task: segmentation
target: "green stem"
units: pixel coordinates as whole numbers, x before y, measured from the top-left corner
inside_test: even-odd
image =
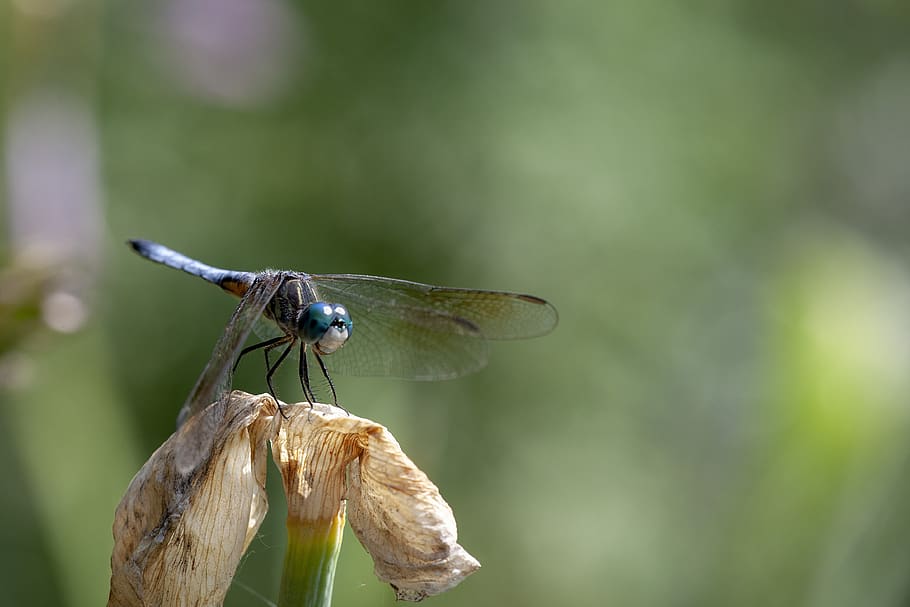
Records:
[[[342,541],[345,514],[343,506],[334,518],[312,521],[288,520],[288,543],[286,552],[278,602],[279,607],[330,607],[336,565]]]

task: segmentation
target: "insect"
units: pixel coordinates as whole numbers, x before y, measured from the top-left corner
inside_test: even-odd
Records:
[[[230,388],[230,374],[245,354],[261,349],[265,352],[268,388],[274,398],[273,375],[295,347],[299,348],[298,376],[306,399],[312,404],[316,399],[310,380],[308,358],[312,356],[329,385],[335,405],[338,399],[330,373],[375,376],[391,376],[419,380],[451,379],[480,369],[488,362],[489,340],[523,339],[546,334],[556,326],[559,317],[553,305],[536,296],[505,292],[442,287],[389,278],[354,274],[311,274],[293,271],[246,272],[214,268],[149,240],[131,240],[127,242],[140,256],[199,277],[242,299],[217,344],[211,358],[179,417],[178,422],[218,399]],[[263,316],[272,327],[270,338],[244,348],[252,328]],[[281,349],[274,363],[269,353]]]

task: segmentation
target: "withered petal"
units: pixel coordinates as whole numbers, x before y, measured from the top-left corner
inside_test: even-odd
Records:
[[[334,516],[339,511],[341,498],[346,497],[348,517],[356,536],[373,557],[376,576],[392,585],[400,599],[417,600],[449,590],[481,565],[457,543],[457,528],[452,510],[429,479],[402,451],[400,446],[388,430],[375,422],[347,414],[336,408],[318,405],[313,408],[302,404],[286,407],[290,420],[282,428],[272,448],[283,475],[288,496],[289,519],[310,520]]]
[[[276,432],[278,419],[275,403],[271,398],[234,392],[226,403],[213,405],[185,424],[157,450],[135,476],[116,511],[113,528],[115,544],[111,562],[112,572],[109,605],[218,605],[222,603],[241,557],[255,534],[267,510],[265,487],[266,465],[266,443]],[[193,459],[195,465],[187,469],[184,451],[203,437],[212,444],[205,447],[206,457]]]
[[[350,524],[359,540],[373,556],[375,575],[393,586],[399,599],[414,601],[449,590],[480,567],[480,563],[457,543],[457,529],[454,515],[437,488],[421,470],[406,456],[393,436],[384,427],[377,426],[362,434],[364,448],[358,466],[351,465],[348,495]]]

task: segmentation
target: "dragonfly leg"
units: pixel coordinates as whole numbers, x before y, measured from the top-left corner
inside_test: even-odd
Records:
[[[266,379],[270,393],[278,404],[278,400],[272,383],[272,377],[277,369],[288,355],[295,344],[295,340],[285,336],[285,341],[289,342],[287,347],[283,351],[274,365],[267,370]],[[279,411],[284,418],[287,419],[286,415],[279,404]],[[280,343],[274,343],[267,347],[269,349],[276,347]]]
[[[334,406],[338,407],[337,396],[333,382],[330,376],[327,371],[326,367],[321,357],[314,350],[314,355],[319,365],[322,372],[328,383],[332,393],[333,397],[333,402]],[[340,406],[347,414],[347,410]]]
[[[272,367],[269,357],[269,352],[279,346],[283,345],[289,341],[292,341],[292,338],[287,336],[274,343],[268,345],[263,348],[265,361],[266,365],[266,369],[267,373]]]
[[[308,367],[306,359],[306,346],[302,341],[300,346],[299,369],[299,377],[304,394],[312,410],[315,399],[315,396],[309,383],[308,371]]]
[[[258,343],[243,349],[234,363],[233,370],[236,371],[242,357],[248,353],[261,348],[266,348],[266,363],[268,368],[268,351],[273,348],[284,343],[292,339],[289,335],[284,335]]]

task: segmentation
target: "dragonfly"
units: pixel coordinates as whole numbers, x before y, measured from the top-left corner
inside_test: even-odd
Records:
[[[442,287],[386,277],[352,274],[311,274],[288,270],[238,271],[212,267],[150,240],[128,240],[129,247],[144,258],[199,277],[241,299],[216,346],[209,361],[178,416],[178,427],[187,419],[229,393],[232,373],[244,356],[259,349],[265,352],[266,380],[271,395],[278,402],[271,378],[296,346],[299,350],[298,375],[304,396],[311,405],[317,400],[310,381],[308,356],[312,356],[331,391],[334,405],[339,404],[331,373],[362,376],[386,376],[417,380],[439,380],[455,378],[479,370],[487,364],[490,340],[524,339],[543,335],[555,328],[559,317],[554,305],[536,296],[509,292]],[[265,319],[269,338],[245,347],[251,331]],[[269,355],[279,348],[280,352],[273,363]]]

